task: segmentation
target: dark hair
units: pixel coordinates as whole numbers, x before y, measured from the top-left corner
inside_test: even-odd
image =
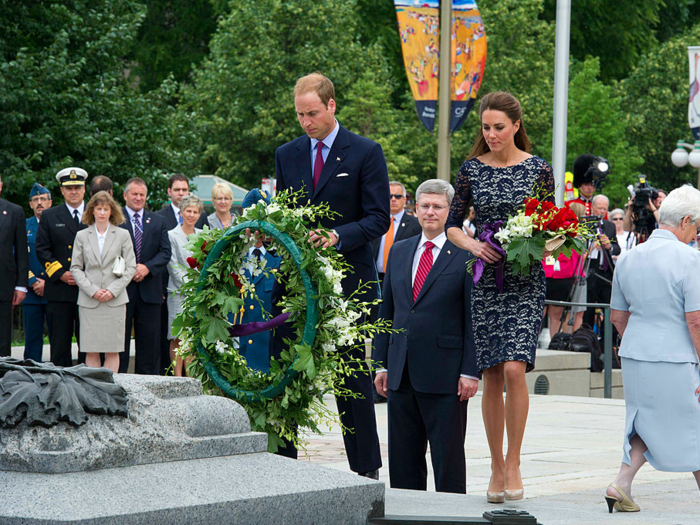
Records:
[[[187,183],[189,188],[189,179],[185,176],[182,174],[178,173],[173,175],[169,178],[168,185],[168,189],[172,189],[173,184],[178,181],[183,181]]]
[[[83,223],[90,225],[94,224],[95,220],[94,215],[94,210],[97,205],[102,204],[106,204],[110,206],[111,210],[110,218],[109,219],[111,224],[117,226],[125,221],[124,216],[120,207],[109,193],[103,190],[94,194],[86,206],[82,219]]]
[[[128,180],[124,187],[124,193],[128,192],[130,186],[133,184],[141,185],[147,188],[147,184],[146,183],[142,178],[137,177],[133,177],[129,179]]]
[[[514,123],[520,120],[520,126],[514,137],[514,141],[517,148],[528,153],[531,153],[531,146],[522,119],[522,110],[519,101],[509,93],[500,91],[498,92],[492,92],[483,97],[480,104],[479,112],[480,118],[485,110],[490,110],[501,111]],[[491,151],[486,141],[480,127],[478,135],[468,156],[467,159],[475,158]]]
[[[95,195],[98,191],[104,191],[109,192],[113,190],[113,184],[112,180],[108,177],[104,175],[97,175],[92,181],[90,187],[90,191],[91,195]]]

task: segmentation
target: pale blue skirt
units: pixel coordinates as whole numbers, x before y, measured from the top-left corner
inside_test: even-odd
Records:
[[[644,453],[647,460],[656,470],[678,472],[694,472],[700,470],[700,402],[694,392],[700,385],[700,368],[694,363],[651,362],[622,358],[622,370],[626,407],[626,416],[625,439],[623,449],[623,463],[630,465],[630,440],[638,434],[649,449]]]

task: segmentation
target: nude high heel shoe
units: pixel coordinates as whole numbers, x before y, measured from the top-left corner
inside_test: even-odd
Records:
[[[505,492],[493,492],[487,491],[487,502],[490,503],[495,504],[504,503],[506,498],[505,496]]]
[[[608,505],[609,513],[613,513],[613,507],[616,511],[623,512],[640,512],[640,507],[629,498],[624,491],[623,491],[616,485],[612,483],[608,487],[616,490],[622,499],[617,498],[606,494],[605,499]]]

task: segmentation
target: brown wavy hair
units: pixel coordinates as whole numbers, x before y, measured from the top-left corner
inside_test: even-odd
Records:
[[[112,225],[117,226],[126,221],[120,207],[109,193],[105,191],[99,191],[91,198],[86,207],[82,217],[82,222],[88,225],[91,225],[95,223],[94,210],[97,205],[102,204],[106,204],[111,207],[111,212],[109,220]]]
[[[522,111],[520,103],[512,94],[501,91],[489,93],[482,98],[479,109],[479,116],[481,117],[484,111],[489,110],[501,111],[514,123],[520,120],[520,126],[514,137],[514,141],[517,148],[528,153],[531,153],[531,145],[525,129],[522,117]],[[481,126],[478,135],[467,158],[468,159],[477,157],[489,152],[490,149],[483,135]]]

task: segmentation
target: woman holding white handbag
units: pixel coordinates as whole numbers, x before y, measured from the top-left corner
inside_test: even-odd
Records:
[[[79,288],[80,344],[81,351],[86,352],[86,366],[100,367],[100,353],[105,353],[104,366],[117,373],[119,365],[119,355],[124,349],[126,306],[128,299],[126,288],[136,270],[136,260],[129,232],[117,226],[124,221],[123,213],[112,197],[103,190],[93,196],[86,207],[81,221],[91,226],[78,232],[74,243],[70,269]]]

